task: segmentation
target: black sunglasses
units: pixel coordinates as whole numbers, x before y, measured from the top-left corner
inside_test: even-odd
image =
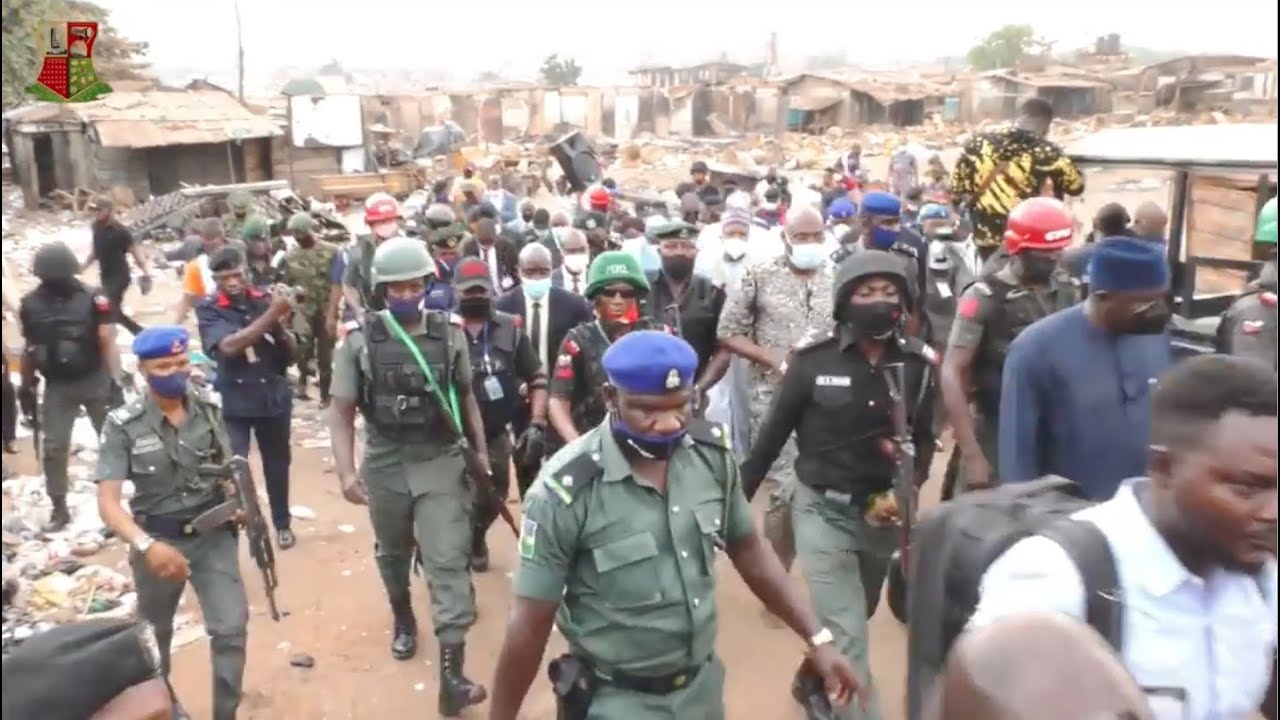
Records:
[[[633,299],[637,297],[637,293],[634,289],[628,288],[606,288],[599,291],[599,295],[608,298],[612,298]]]

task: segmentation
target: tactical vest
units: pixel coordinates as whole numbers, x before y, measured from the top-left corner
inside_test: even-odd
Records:
[[[987,319],[981,341],[973,362],[974,401],[983,417],[996,418],[999,412],[1004,363],[1013,340],[1030,325],[1048,315],[1075,304],[1075,291],[1067,278],[1056,275],[1053,280],[1053,292],[1050,296],[1052,304],[1046,313],[1038,304],[1022,295],[1009,300],[1009,294],[1018,288],[999,279],[992,273],[983,279],[991,291],[991,298],[997,310]]]
[[[516,374],[515,360],[519,334],[516,315],[495,311],[479,341],[473,344],[470,354],[474,389],[488,437],[492,437],[503,430],[508,422],[514,421],[523,404],[520,392],[521,379]],[[486,385],[491,377],[497,380],[501,389],[501,398],[494,400]]]
[[[64,298],[57,297],[42,288],[30,293],[23,301],[24,316],[26,320],[26,339],[35,366],[44,377],[53,380],[70,380],[82,378],[99,369],[101,362],[95,318],[95,301],[93,292],[81,284],[71,296]]]
[[[358,290],[365,310],[383,310],[381,297],[375,294],[372,279],[372,267],[376,248],[370,237],[366,236],[359,239],[356,249],[360,271],[361,284]]]
[[[420,442],[451,436],[451,426],[442,413],[439,399],[434,395],[429,382],[412,353],[387,325],[382,313],[370,312],[365,315],[364,331],[366,335],[367,379],[361,393],[360,408],[367,422],[386,437],[399,442]],[[449,363],[449,317],[444,313],[429,311],[425,314],[426,333],[409,335],[447,397],[447,383],[451,382],[453,369]]]
[[[580,433],[584,433],[603,421],[608,412],[599,389],[610,382],[602,364],[602,357],[611,344],[597,322],[577,326],[585,329],[588,335],[584,336],[572,331],[571,337],[579,344],[584,373],[575,378],[572,398],[571,415],[574,425]],[[631,331],[664,329],[662,325],[642,316]]]

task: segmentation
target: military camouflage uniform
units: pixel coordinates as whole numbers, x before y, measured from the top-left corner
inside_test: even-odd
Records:
[[[811,333],[826,332],[831,325],[833,292],[831,269],[827,267],[806,278],[794,273],[785,257],[779,257],[752,267],[744,274],[740,291],[731,295],[722,311],[717,332],[719,338],[744,336],[761,346],[786,354]],[[795,478],[794,465],[797,453],[793,436],[787,443],[769,472],[770,498],[765,518],[765,531],[785,567],[789,568],[795,555],[790,516],[790,498]],[[766,416],[781,378],[774,369],[751,365],[752,389],[751,393],[752,437],[754,441]]]
[[[314,368],[318,376],[321,401],[328,401],[332,364],[333,338],[328,336],[326,321],[330,288],[330,276],[339,247],[329,242],[317,239],[314,247],[306,248],[299,245],[288,251],[281,264],[281,273],[286,283],[301,288],[304,294],[294,310],[291,330],[297,335],[298,345],[297,364],[300,376],[300,388],[304,393],[307,380]]]

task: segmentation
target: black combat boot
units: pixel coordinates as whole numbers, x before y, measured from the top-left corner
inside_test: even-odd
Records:
[[[53,507],[49,522],[42,528],[46,532],[58,532],[64,529],[71,521],[65,495],[50,497]]]
[[[484,687],[467,679],[463,673],[465,654],[465,644],[440,645],[440,688],[438,708],[439,714],[445,717],[456,717],[467,707],[485,702],[488,693]]]
[[[393,658],[397,660],[407,660],[412,658],[416,655],[417,645],[417,631],[416,618],[411,606],[411,602],[407,599],[398,602],[392,601],[393,619],[393,638],[391,644],[391,653]]]
[[[471,551],[471,569],[475,572],[482,573],[488,571],[490,565],[489,552],[486,539],[486,531],[479,526],[473,527],[473,539]]]

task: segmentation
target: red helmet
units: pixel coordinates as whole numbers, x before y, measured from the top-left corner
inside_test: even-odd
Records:
[[[398,203],[391,195],[384,193],[378,193],[366,199],[365,208],[365,223],[370,225],[391,220],[398,220],[400,216],[400,208]]]
[[[1053,198],[1036,197],[1022,201],[1009,213],[1003,238],[1007,253],[1016,254],[1024,250],[1062,250],[1072,243],[1075,233],[1075,220],[1063,203]]]
[[[600,209],[608,208],[612,202],[613,198],[606,187],[598,186],[589,193],[588,198],[589,203],[593,208]]]

